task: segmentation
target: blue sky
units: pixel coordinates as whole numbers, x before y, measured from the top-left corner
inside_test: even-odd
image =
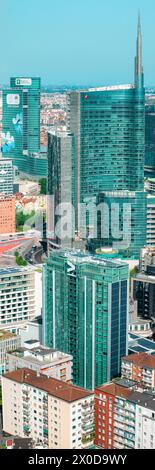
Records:
[[[10,75],[37,75],[41,76],[43,84],[76,84],[83,85],[90,84],[99,85],[123,83],[133,82],[134,59],[136,44],[136,32],[138,11],[140,7],[143,38],[143,61],[146,85],[155,85],[155,57],[154,53],[155,35],[155,0],[44,0],[1,0],[0,14],[1,18],[0,33],[1,66],[0,70],[0,83],[8,83]]]

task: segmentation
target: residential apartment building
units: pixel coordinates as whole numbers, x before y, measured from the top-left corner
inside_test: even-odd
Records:
[[[21,343],[20,338],[21,337],[14,334],[4,330],[0,330],[0,379],[2,374],[5,374],[7,367],[6,362],[7,364],[7,352],[11,352],[14,351],[19,348]]]
[[[30,267],[19,268],[21,267],[5,268],[1,268],[0,271],[0,329],[6,329],[16,333],[21,325],[26,323],[28,320],[33,319],[36,315],[35,285],[35,270],[29,266]]]
[[[1,160],[0,158],[0,194],[12,196],[13,194],[13,190],[14,172],[12,162],[12,160],[6,158],[2,158]]]
[[[11,196],[6,196],[2,194],[0,194],[0,232],[1,234],[10,233],[14,233],[16,229],[15,218],[15,197]]]
[[[95,386],[99,385],[106,382],[115,376],[119,376],[121,358],[128,349],[128,265],[119,260],[110,260],[104,259],[104,255],[94,256],[77,251],[69,252],[60,250],[51,253],[44,267],[43,280],[43,290],[44,294],[43,305],[43,342],[46,346],[58,349],[73,356],[73,382],[79,386],[94,390]]]
[[[29,368],[33,370],[54,378],[68,382],[72,382],[72,356],[57,350],[55,350],[41,346],[37,341],[30,339],[25,342],[23,348],[19,348],[15,351],[7,354],[7,371],[12,371],[16,370],[20,368]]]
[[[28,369],[21,369],[6,374],[2,379],[3,413],[3,430],[7,433],[21,437],[27,436],[35,440],[36,444],[40,443],[47,446],[51,449],[82,449],[89,447],[93,444],[94,438],[94,393],[63,382],[37,373]]]
[[[99,387],[95,390],[95,445],[107,449],[148,449],[155,448],[155,406],[154,393],[143,391],[143,389],[137,389],[134,382],[129,380],[121,379],[118,381],[108,383],[103,386]]]
[[[144,352],[140,352],[136,354],[131,354],[122,358],[121,367],[121,376],[127,379],[129,379],[135,381],[147,388],[155,389],[155,356]]]

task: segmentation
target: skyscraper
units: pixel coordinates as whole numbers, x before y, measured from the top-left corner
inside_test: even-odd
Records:
[[[112,261],[106,260],[101,257],[88,255],[78,252],[71,252],[59,251],[51,253],[44,267],[44,274],[43,287],[44,296],[43,317],[44,339],[45,345],[60,349],[65,352],[73,355],[73,379],[75,384],[91,389],[98,385],[106,382],[119,374],[121,357],[126,354],[127,348],[128,320],[127,308],[128,274],[128,265],[117,260]]]
[[[148,96],[146,97],[145,116],[145,169],[147,173],[147,177],[149,175],[154,177],[155,173],[155,96]]]
[[[27,156],[32,153],[40,151],[40,78],[35,77],[33,78],[27,78],[11,77],[10,82],[10,88],[3,91],[3,100],[2,107],[3,105],[2,124],[2,151],[3,155],[11,157],[16,165],[18,166],[19,170],[23,172],[27,170]]]
[[[111,191],[111,199],[115,202],[114,192],[116,197],[118,191],[120,199],[122,193],[122,205],[127,192],[132,192],[135,207],[137,199],[137,192],[141,192],[141,197],[143,201],[143,207],[141,215],[143,222],[142,227],[137,218],[136,229],[140,235],[139,245],[137,250],[137,242],[131,244],[129,249],[130,255],[138,256],[140,247],[145,243],[145,215],[146,207],[144,191],[144,160],[145,116],[145,92],[143,84],[144,80],[142,62],[142,39],[140,21],[138,17],[137,46],[135,62],[135,80],[134,84],[93,88],[85,90],[72,92],[68,93],[68,131],[74,135],[75,139],[75,194],[76,228],[80,231],[81,222],[79,204],[92,201],[96,203],[101,194],[104,203],[104,195],[109,197]],[[135,223],[132,218],[131,223],[132,230],[131,237],[133,241]],[[110,237],[107,244],[111,244]],[[99,240],[96,240],[96,245],[98,246]],[[103,239],[102,244],[107,243]],[[138,213],[138,204],[136,210]]]
[[[52,132],[48,132],[48,193],[49,197],[48,201],[49,207],[48,205],[49,218],[50,220],[50,211],[54,209],[54,221],[55,226],[59,218],[58,211],[58,206],[64,203],[70,212],[71,217],[70,221],[70,225],[74,226],[74,221],[72,220],[71,207],[71,203],[74,207],[75,187],[75,171],[74,167],[75,163],[74,158],[74,140],[75,142],[74,136],[66,132],[59,132],[55,133],[51,131]],[[72,235],[71,232],[67,239],[67,235],[64,240],[62,236],[62,231],[60,230],[56,235],[56,239],[61,242],[61,244],[69,246],[69,239],[72,240]],[[51,209],[50,201],[50,197],[53,197],[53,208]],[[50,229],[50,222],[49,224],[49,231]],[[74,234],[74,228],[73,229],[73,236]]]

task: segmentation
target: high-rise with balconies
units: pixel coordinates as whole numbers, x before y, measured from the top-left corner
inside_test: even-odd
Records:
[[[44,297],[43,306],[43,324],[44,344],[50,347],[57,348],[73,356],[73,380],[75,384],[92,390],[97,386],[106,382],[115,376],[119,376],[121,359],[128,347],[127,337],[128,333],[128,265],[118,260],[110,261],[101,256],[93,256],[78,252],[57,251],[59,252],[51,252],[47,262],[44,267],[43,282]]]

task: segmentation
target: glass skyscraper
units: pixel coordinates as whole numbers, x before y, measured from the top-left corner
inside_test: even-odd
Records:
[[[24,172],[29,173],[29,168],[27,156],[31,154],[39,152],[40,148],[40,78],[35,77],[28,78],[12,77],[10,80],[10,89],[3,90],[2,99],[3,99],[2,104],[3,108],[2,115],[2,155],[11,157],[13,160],[13,164],[17,166],[19,170]]]
[[[117,193],[119,191],[119,200],[121,203],[121,191],[122,193],[122,205],[124,200],[124,192],[132,192],[132,198],[127,196],[128,202],[133,204],[132,211],[138,214],[140,197],[139,195],[137,200],[137,193],[141,192],[141,198],[143,202],[141,205],[141,222],[138,216],[137,220],[131,221],[131,226],[132,232],[131,236],[132,242],[129,248],[129,254],[137,257],[139,254],[139,248],[144,245],[146,236],[145,223],[146,208],[144,190],[144,160],[145,138],[145,94],[142,61],[142,40],[140,18],[138,19],[137,48],[135,62],[135,81],[133,85],[124,85],[95,88],[80,91],[70,92],[68,95],[68,129],[75,137],[75,194],[76,228],[80,232],[79,204],[92,201],[96,204],[101,194],[105,193],[105,201],[106,199],[106,192],[111,193],[111,200],[115,202],[114,193],[118,202]],[[111,238],[102,241],[102,245],[111,243]],[[139,234],[139,243],[134,232],[136,229]],[[96,246],[100,246],[100,244],[96,239]]]
[[[91,389],[106,382],[120,373],[120,363],[121,357],[127,353],[128,316],[127,308],[128,284],[128,265],[117,260],[110,261],[98,256],[93,256],[77,252],[73,252],[57,251],[50,254],[47,262],[44,267],[43,282],[44,287],[43,316],[44,340],[45,345],[60,349],[60,350],[73,355],[73,379],[75,384]]]
[[[145,165],[146,175],[149,176],[155,176],[155,96],[149,96],[146,98],[145,115]]]

